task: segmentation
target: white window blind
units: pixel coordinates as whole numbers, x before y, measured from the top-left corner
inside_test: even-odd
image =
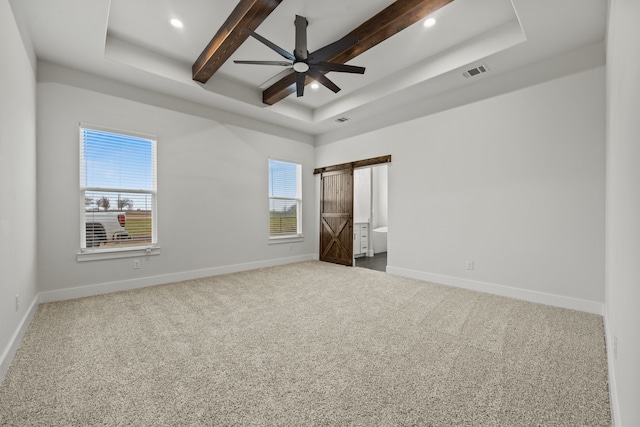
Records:
[[[80,125],[80,164],[81,230],[81,250],[104,251],[135,247],[149,247],[157,243],[156,206],[156,137],[105,129],[93,126]]]
[[[270,237],[300,236],[302,228],[301,222],[302,180],[301,165],[289,162],[269,159],[269,202],[270,224]]]

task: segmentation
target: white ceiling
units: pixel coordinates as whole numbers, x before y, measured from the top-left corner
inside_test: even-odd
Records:
[[[236,5],[238,0],[11,0],[13,11],[26,26],[38,59],[51,62],[234,113],[311,135],[321,136],[342,131],[351,126],[368,129],[405,120],[416,110],[411,105],[442,104],[441,110],[451,103],[446,94],[459,97],[460,91],[486,79],[484,96],[502,92],[505,87],[517,88],[518,71],[553,58],[558,68],[575,72],[594,63],[575,52],[604,40],[607,0],[456,0],[434,13],[437,24],[429,29],[417,23],[367,51],[348,63],[366,67],[364,75],[331,72],[327,76],[343,89],[336,94],[323,87],[314,90],[307,86],[304,97],[298,99],[294,94],[273,106],[263,105],[260,85],[282,70],[278,67],[234,64],[233,59],[279,60],[283,59],[255,39],[249,38],[204,86],[191,80],[191,66]],[[287,50],[293,51],[295,14],[308,18],[308,42],[310,52],[337,40],[393,2],[389,0],[284,0],[258,28],[258,33]],[[473,78],[464,78],[463,71],[485,63],[491,71]],[[184,28],[177,29],[168,24],[171,17],[184,21]],[[589,52],[604,59],[604,44]],[[338,117],[350,118],[346,123],[336,123]],[[522,79],[523,86],[532,80]]]

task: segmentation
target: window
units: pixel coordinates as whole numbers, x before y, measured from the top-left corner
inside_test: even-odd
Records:
[[[80,183],[81,223],[81,252],[114,252],[126,250],[151,248],[157,244],[156,203],[156,137],[127,132],[115,131],[94,126],[80,125]]]
[[[269,230],[271,239],[291,237],[302,237],[301,214],[301,201],[302,197],[301,193],[301,165],[294,163],[269,159],[269,203],[270,225]]]

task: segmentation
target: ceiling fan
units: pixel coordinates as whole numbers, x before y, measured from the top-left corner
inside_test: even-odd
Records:
[[[336,93],[341,89],[325,75],[329,71],[364,74],[366,68],[330,62],[325,62],[324,60],[345,49],[358,43],[356,38],[349,35],[311,53],[307,49],[307,28],[308,22],[305,17],[296,15],[295,22],[295,48],[293,54],[285,50],[248,28],[243,28],[244,32],[250,35],[276,52],[288,61],[263,61],[233,60],[238,64],[248,64],[282,66],[289,67],[269,80],[278,80],[290,74],[295,72],[297,98],[304,95],[305,80],[308,76]]]

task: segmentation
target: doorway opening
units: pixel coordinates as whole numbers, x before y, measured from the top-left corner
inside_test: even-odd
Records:
[[[383,164],[354,170],[354,266],[386,272],[387,261],[388,207],[388,164]]]

